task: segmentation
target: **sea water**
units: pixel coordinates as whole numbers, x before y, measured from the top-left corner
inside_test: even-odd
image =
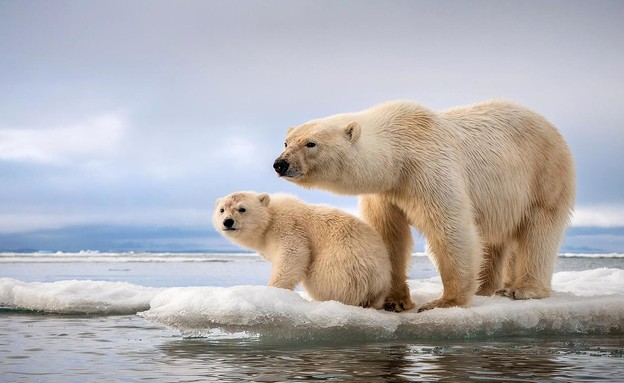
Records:
[[[493,381],[510,382],[563,381],[624,381],[624,258],[617,254],[606,255],[561,256],[553,279],[554,295],[544,300],[514,301],[500,297],[476,297],[471,308],[438,309],[423,313],[390,313],[342,305],[336,302],[311,302],[302,291],[292,292],[265,286],[271,266],[254,254],[149,254],[84,252],[71,254],[0,254],[0,382],[129,382],[254,381],[271,382],[312,381],[316,380],[377,382],[394,381]],[[442,292],[439,276],[427,256],[413,256],[410,274],[412,296],[418,305]]]

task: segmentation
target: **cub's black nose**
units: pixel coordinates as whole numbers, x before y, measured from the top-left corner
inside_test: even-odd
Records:
[[[273,167],[278,174],[281,175],[285,175],[285,174],[289,168],[289,164],[286,160],[277,158],[279,159],[276,159],[273,165]]]
[[[230,218],[228,218],[223,221],[223,225],[227,228],[232,228],[232,227],[234,224],[234,220]]]

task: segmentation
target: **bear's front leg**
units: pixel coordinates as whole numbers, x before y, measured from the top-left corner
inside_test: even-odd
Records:
[[[272,257],[272,270],[269,285],[275,287],[293,290],[299,282],[303,280],[310,261],[310,253],[308,248],[305,244],[299,243],[296,244],[292,243],[287,247],[283,247],[280,252],[276,257]]]
[[[443,285],[443,293],[441,298],[426,303],[418,308],[419,312],[436,308],[441,308],[457,306],[464,307],[469,305],[472,297],[477,289],[478,274],[482,258],[482,252],[477,230],[471,216],[469,208],[464,204],[454,204],[452,202],[447,205],[450,211],[445,211],[438,206],[438,211],[431,211],[427,214],[432,220],[423,225],[429,249],[440,274]]]
[[[375,229],[383,239],[389,254],[392,267],[391,273],[392,281],[391,290],[384,304],[384,310],[399,312],[412,309],[414,305],[411,299],[407,279],[407,272],[410,260],[412,247],[412,236],[409,223],[404,212],[395,205],[378,195],[367,195],[360,198],[360,209],[363,219]]]

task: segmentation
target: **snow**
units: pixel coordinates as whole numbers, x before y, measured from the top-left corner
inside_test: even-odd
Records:
[[[553,276],[553,296],[540,300],[515,301],[504,297],[475,297],[470,308],[436,309],[421,313],[415,311],[395,313],[344,305],[335,301],[321,302],[311,301],[302,293],[265,286],[151,288],[118,282],[78,281],[65,281],[49,283],[27,283],[7,278],[0,279],[0,305],[14,309],[32,310],[55,313],[114,314],[137,314],[150,321],[161,323],[179,330],[185,336],[228,337],[262,337],[272,339],[298,339],[302,341],[322,340],[434,339],[522,336],[536,336],[554,334],[624,334],[624,270],[603,268],[594,270],[559,272]],[[440,277],[410,281],[412,296],[417,305],[438,297],[442,290]]]
[[[4,306],[17,309],[62,314],[134,314],[139,311],[149,309],[149,302],[157,293],[159,289],[134,285],[129,283],[121,282],[90,281],[80,280],[69,280],[47,283],[37,282],[27,283],[9,278],[0,278],[0,306]]]
[[[400,314],[348,306],[335,302],[311,302],[295,292],[263,286],[241,286],[230,288],[188,288],[168,289],[158,294],[150,303],[150,310],[140,313],[143,317],[178,329],[187,336],[210,336],[213,329],[234,333],[244,332],[272,338],[329,339],[466,338],[524,335],[569,334],[587,333],[592,334],[624,333],[624,269],[597,269],[585,271],[556,273],[553,279],[555,292],[551,297],[541,300],[516,301],[501,297],[475,297],[470,308],[436,309],[421,313],[413,311]],[[440,277],[410,282],[412,297],[419,304],[438,297],[442,290]]]

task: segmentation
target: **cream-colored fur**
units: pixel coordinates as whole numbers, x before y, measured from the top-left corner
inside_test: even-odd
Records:
[[[306,204],[293,196],[281,194],[272,195],[249,192],[237,192],[217,200],[213,221],[215,228],[235,243],[256,251],[273,264],[269,285],[292,290],[299,282],[314,300],[335,300],[347,304],[367,307],[382,308],[391,284],[391,267],[389,257],[383,241],[374,229],[352,215],[331,207]]]
[[[566,143],[555,127],[541,116],[521,106],[509,102],[492,101],[435,113],[413,102],[396,101],[379,105],[361,112],[336,115],[312,121],[288,131],[284,151],[273,165],[280,176],[303,187],[317,187],[341,194],[359,195],[362,216],[384,237],[393,265],[393,287],[387,303],[398,311],[413,308],[406,282],[406,274],[412,243],[409,225],[414,226],[426,237],[429,249],[441,275],[444,290],[441,298],[420,306],[421,310],[437,307],[468,306],[474,293],[489,295],[499,291],[516,299],[541,298],[549,295],[558,248],[573,207],[575,192],[575,173],[573,159]]]

